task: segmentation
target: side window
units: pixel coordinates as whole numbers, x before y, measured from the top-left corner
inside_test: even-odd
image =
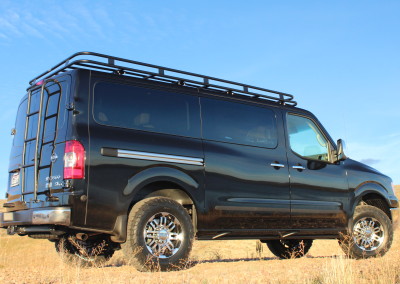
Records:
[[[307,159],[312,159],[316,160],[329,161],[329,143],[312,120],[304,117],[289,114],[287,117],[287,124],[289,139],[290,146],[292,151],[303,157]]]
[[[275,114],[272,110],[261,107],[247,105],[234,102],[204,98],[201,99],[203,126],[203,138],[210,140],[268,148],[276,148],[278,141],[277,128]]]
[[[94,92],[94,118],[99,124],[161,133],[200,138],[200,114],[198,97],[170,92],[161,90],[145,88],[135,86],[111,83],[107,82],[100,82],[95,85]]]

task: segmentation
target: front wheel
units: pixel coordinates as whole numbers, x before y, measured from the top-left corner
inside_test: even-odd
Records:
[[[124,254],[139,271],[149,271],[159,269],[163,271],[180,269],[187,265],[187,260],[192,247],[194,236],[194,231],[191,219],[184,207],[172,199],[161,197],[151,197],[143,200],[134,205],[129,215],[127,233],[127,239],[125,243],[121,245]]]
[[[300,258],[307,254],[312,245],[313,240],[309,239],[299,240],[294,240],[288,239],[290,240],[276,240],[266,241],[266,243],[271,252],[276,256],[283,259]]]
[[[339,240],[339,244],[343,250],[349,257],[357,259],[382,256],[388,251],[392,243],[393,237],[393,230],[391,221],[387,215],[383,211],[376,207],[368,205],[356,206],[353,218],[353,224],[352,231],[348,234],[343,235]]]

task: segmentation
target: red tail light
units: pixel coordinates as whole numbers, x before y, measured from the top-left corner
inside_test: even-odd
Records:
[[[65,145],[64,164],[64,179],[80,179],[84,178],[85,155],[85,151],[83,145],[78,141],[73,140],[71,141],[67,141]]]

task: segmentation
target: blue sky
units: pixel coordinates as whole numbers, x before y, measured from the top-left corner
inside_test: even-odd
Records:
[[[76,51],[93,51],[241,82],[294,94],[300,106],[316,114],[334,139],[343,138],[347,143],[347,153],[350,157],[367,163],[393,178],[396,184],[400,184],[400,38],[400,1],[174,1],[22,1],[0,0],[0,97],[3,107],[0,113],[0,156],[0,196],[4,196],[7,180],[8,157],[12,138],[9,134],[14,122],[17,105],[31,79]]]

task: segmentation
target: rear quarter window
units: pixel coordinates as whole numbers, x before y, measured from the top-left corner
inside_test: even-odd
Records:
[[[94,103],[93,112],[95,121],[100,124],[117,127],[154,132],[190,137],[200,138],[200,118],[199,101],[198,97],[163,90],[153,89],[129,85],[106,82],[98,82],[94,88]]]
[[[203,135],[205,139],[238,144],[268,148],[275,148],[278,143],[277,123],[276,122],[275,112],[267,108],[232,102],[214,99],[202,98],[201,100],[203,124]]]

